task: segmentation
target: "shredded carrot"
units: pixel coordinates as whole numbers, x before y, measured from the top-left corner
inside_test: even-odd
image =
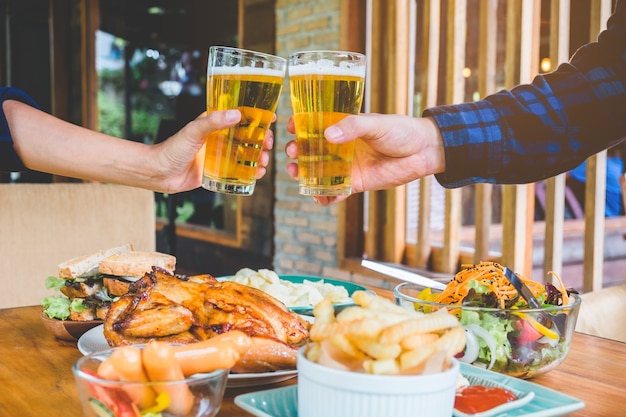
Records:
[[[463,264],[460,271],[456,274],[454,278],[440,294],[436,297],[435,302],[453,305],[460,305],[469,291],[469,287],[468,283],[473,280],[478,281],[489,288],[497,297],[501,308],[505,308],[507,301],[515,299],[519,297],[518,292],[503,274],[503,266],[497,263],[485,261],[475,265],[467,264]],[[518,275],[523,282],[529,287],[536,297],[545,292],[544,291],[543,285]]]

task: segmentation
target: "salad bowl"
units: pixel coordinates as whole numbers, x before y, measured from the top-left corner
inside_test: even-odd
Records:
[[[505,307],[495,306],[488,300],[493,299],[486,290],[477,287],[470,292],[471,298],[457,304],[432,301],[437,298],[438,292],[410,283],[401,283],[394,288],[394,296],[396,304],[408,309],[412,309],[426,313],[432,313],[442,309],[446,309],[456,315],[466,332],[466,348],[457,358],[461,362],[467,363],[510,376],[526,379],[548,372],[558,366],[565,358],[569,350],[582,298],[576,293],[568,294],[566,305],[553,305],[544,300],[540,308],[532,308],[524,304],[520,296],[520,302]],[[545,323],[546,314],[552,318],[552,323]]]

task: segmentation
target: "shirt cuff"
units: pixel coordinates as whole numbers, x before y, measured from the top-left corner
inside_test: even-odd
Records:
[[[6,117],[1,107],[3,102],[10,99],[19,101],[39,109],[37,103],[27,94],[23,91],[19,89],[11,87],[2,87],[0,90],[0,172],[19,172],[28,170],[22,162],[15,151],[11,134]]]
[[[503,134],[498,114],[490,103],[486,101],[479,101],[463,104],[442,106],[426,109],[423,113],[423,117],[432,117],[439,127],[442,136],[445,153],[446,168],[445,172],[435,176],[438,182],[446,188],[455,188],[479,182],[496,183],[493,174],[500,171],[502,163]]]

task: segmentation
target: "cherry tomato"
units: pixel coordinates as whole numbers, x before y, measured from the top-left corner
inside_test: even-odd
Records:
[[[519,335],[517,339],[520,344],[530,344],[544,336],[536,329],[526,320],[523,319],[516,321],[515,327],[519,330]]]

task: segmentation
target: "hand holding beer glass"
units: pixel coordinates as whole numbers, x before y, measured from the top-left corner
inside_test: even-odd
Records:
[[[361,108],[365,86],[366,56],[357,53],[336,51],[303,51],[291,54],[289,58],[289,73],[290,91],[298,152],[299,193],[303,195],[316,196],[330,196],[349,195],[352,191],[351,174],[354,151],[354,141],[344,144],[332,144],[323,137],[325,129],[351,114],[358,114]]]
[[[286,67],[286,59],[276,56],[229,47],[213,46],[209,51],[207,74],[207,113],[217,110],[239,109],[242,117],[236,126],[211,133],[206,139],[206,148],[202,186],[209,190],[228,194],[249,195],[253,193],[256,181],[256,173],[262,151],[263,140],[274,116],[282,88]]]

